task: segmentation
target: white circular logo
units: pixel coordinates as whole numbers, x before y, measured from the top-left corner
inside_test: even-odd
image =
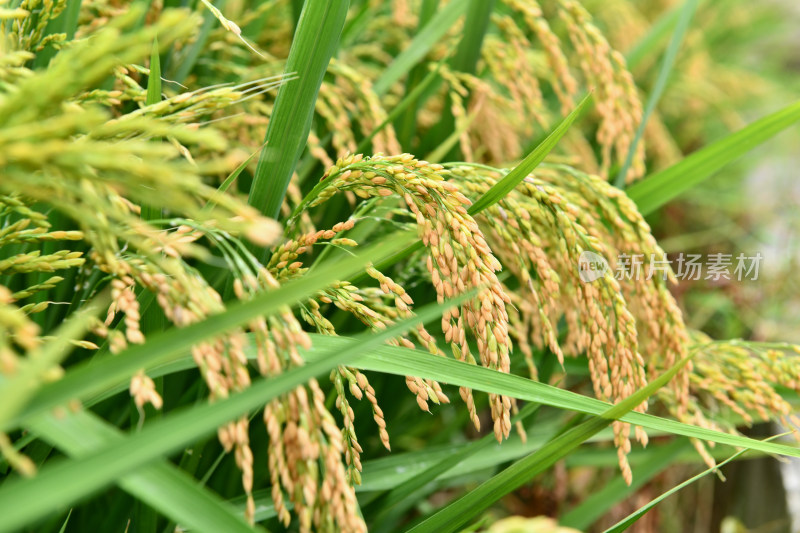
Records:
[[[605,258],[598,254],[590,251],[583,251],[580,255],[578,264],[579,268],[579,275],[582,281],[586,283],[592,282],[603,277],[609,269],[609,266]]]

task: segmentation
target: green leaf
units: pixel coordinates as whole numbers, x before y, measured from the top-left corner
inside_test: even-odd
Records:
[[[156,37],[153,42],[150,61],[150,72],[148,77],[146,99],[145,101],[146,105],[152,105],[161,101],[161,72],[158,41]]]
[[[499,499],[516,489],[572,451],[593,435],[635,408],[666,384],[690,359],[686,358],[643,388],[601,413],[599,417],[588,420],[556,437],[534,453],[515,463],[455,501],[449,504],[409,531],[419,533],[425,532],[446,533],[456,531]]]
[[[251,533],[255,530],[237,512],[235,508],[208,490],[202,488],[199,483],[174,466],[165,461],[159,461],[147,465],[120,478],[118,482],[120,487],[177,523],[194,531],[216,533],[221,531]],[[71,457],[88,457],[96,450],[120,441],[124,434],[91,413],[79,412],[74,414],[70,413],[59,417],[49,414],[34,418],[28,426],[36,434]]]
[[[577,117],[581,115],[592,98],[590,94],[583,98],[576,108],[556,126],[540,144],[520,163],[490,189],[476,202],[468,209],[469,214],[474,216],[502,199],[539,165],[567,132]]]
[[[230,305],[224,312],[183,328],[174,328],[163,333],[152,335],[145,344],[132,346],[118,355],[112,355],[76,365],[61,379],[43,387],[17,417],[2,416],[7,407],[0,403],[0,432],[20,424],[23,419],[65,403],[74,398],[81,400],[91,397],[128,378],[140,369],[176,360],[187,353],[192,345],[246,323],[257,316],[264,316],[278,312],[283,306],[295,304],[338,280],[350,278],[363,270],[367,264],[379,262],[407,246],[417,236],[410,232],[400,232],[353,256],[349,256],[337,262],[336,269],[327,269],[309,273],[298,280],[287,284],[276,290],[262,293],[250,300]]]
[[[419,451],[392,454],[382,458],[363,461],[362,483],[356,490],[365,492],[390,491],[444,459],[472,443],[437,446],[430,445]],[[443,482],[484,470],[490,469],[525,456],[545,444],[556,431],[559,418],[552,417],[547,420],[538,420],[528,432],[527,441],[523,443],[519,437],[512,434],[510,438],[502,443],[497,443],[474,454],[437,478]],[[616,449],[611,446],[583,447],[564,459],[566,467],[615,468],[619,465]],[[657,456],[664,453],[664,449],[672,445],[673,440],[668,444],[660,444],[652,442],[645,448],[634,447],[628,457],[634,472],[634,484],[644,477],[641,470]],[[672,464],[696,465],[703,461],[694,449],[689,447],[675,458]],[[613,439],[613,432],[608,427],[587,441],[610,444]],[[715,459],[724,460],[729,456],[729,448],[720,446],[708,450]],[[647,433],[651,438],[666,435],[662,432],[650,429]],[[765,456],[762,452],[750,451],[747,456]]]
[[[582,531],[587,529],[597,520],[616,505],[636,492],[654,477],[676,462],[675,461],[684,451],[690,447],[686,440],[680,439],[659,448],[644,461],[636,465],[634,481],[629,485],[619,474],[597,491],[590,494],[579,504],[560,517],[559,522],[562,526],[575,528]]]
[[[634,70],[645,58],[656,56],[658,47],[669,34],[677,23],[681,12],[681,6],[676,6],[662,13],[657,20],[651,25],[648,31],[626,55],[626,62],[630,70]]]
[[[306,0],[300,17],[285,69],[286,73],[297,73],[299,83],[280,85],[265,138],[266,148],[262,151],[256,170],[248,202],[270,218],[278,218],[285,193],[299,159],[306,145],[313,118],[317,96],[328,65],[335,52],[348,10],[349,0]]]
[[[447,309],[474,295],[469,293],[442,304],[429,305],[419,310],[416,316],[393,325],[380,332],[366,332],[348,343],[346,350],[336,348],[318,353],[319,358],[275,377],[256,381],[249,388],[216,402],[182,410],[154,421],[138,432],[95,450],[88,456],[57,463],[41,471],[36,477],[8,482],[0,488],[0,532],[12,531],[42,517],[56,508],[69,505],[153,461],[171,453],[206,435],[212,433],[220,426],[251,410],[259,408],[269,401],[326,372],[380,346],[388,340],[403,334],[411,327],[438,318]]]
[[[379,95],[383,94],[397,81],[414,67],[450,29],[465,12],[469,3],[465,1],[448,2],[411,41],[407,47],[400,53],[376,81],[373,86],[373,90]]]
[[[254,152],[243,161],[224,181],[218,188],[217,190],[208,201],[206,206],[203,207],[204,212],[210,212],[216,204],[216,200],[222,197],[241,173],[260,152],[264,145]]]
[[[488,29],[495,4],[495,0],[465,0],[469,5],[466,15],[463,34],[450,66],[456,71],[474,74],[476,69],[485,35]]]
[[[412,141],[416,133],[416,127],[417,123],[416,118],[419,107],[419,103],[418,99],[426,89],[417,90],[428,65],[424,63],[415,66],[408,74],[405,88],[407,97],[414,93],[414,95],[411,101],[412,105],[408,106],[407,111],[399,118],[395,124],[395,128],[398,140],[401,146],[410,152]],[[422,0],[419,10],[418,19],[417,33],[428,24],[436,12],[439,5],[439,0]]]
[[[73,40],[78,21],[81,4],[81,0],[66,0],[63,10],[56,18],[52,18],[47,22],[42,36],[46,38],[54,34],[65,33],[67,42]],[[34,68],[46,67],[57,52],[52,43],[46,45],[43,49],[38,51],[34,60]],[[17,7],[21,2],[16,2]]]
[[[624,519],[605,531],[604,533],[621,533],[626,530],[659,503],[668,497],[705,476],[713,472],[717,472],[724,465],[736,459],[748,450],[741,450],[729,458],[715,466],[710,468],[674,487],[656,498]],[[776,437],[770,437],[767,441]]]
[[[681,8],[679,20],[666,51],[656,82],[648,97],[643,116],[627,154],[626,159],[616,178],[615,185],[619,188],[625,188],[627,174],[642,137],[648,120],[655,109],[663,93],[685,34],[688,29],[699,0],[685,0],[683,7]]]
[[[706,179],[718,170],[797,122],[800,118],[800,102],[796,102],[781,110],[760,119],[742,129],[691,154],[678,163],[639,182],[627,189],[627,194],[637,205],[640,212],[646,216],[682,193]]]
[[[404,376],[416,376],[489,393],[504,395],[557,408],[592,415],[601,415],[610,405],[602,401],[518,376],[498,372],[443,357],[431,357],[428,352],[392,346],[380,346],[371,350],[369,354],[354,361],[350,365],[364,370]],[[732,446],[749,448],[765,453],[800,457],[800,450],[790,446],[763,442],[745,437],[702,428],[647,414],[632,412],[622,417],[623,421],[651,430],[653,435],[664,434],[680,435]],[[101,371],[86,376],[103,382],[99,387],[71,377],[71,372],[60,381],[69,380],[75,382],[76,395],[93,403],[125,389],[129,373],[119,372],[108,362],[104,362]],[[191,357],[186,351],[183,356],[176,356],[162,362],[157,358],[146,358],[132,372],[144,367],[153,377],[194,367]],[[302,354],[308,361],[316,361],[321,357],[320,353],[346,349],[353,340],[349,338],[311,334],[313,349]],[[50,391],[59,381],[43,389],[26,410],[26,414],[57,405],[62,402],[52,403]],[[113,376],[106,377],[106,371]]]
[[[72,513],[72,509],[70,509],[61,528],[59,533],[65,533],[70,518]]]
[[[75,33],[77,28],[82,0],[67,0],[67,5],[65,10],[61,16],[64,20],[63,30],[66,34],[67,41],[74,39]]]
[[[365,370],[405,376],[416,376],[425,379],[433,379],[452,385],[511,397],[595,416],[601,416],[610,406],[605,402],[518,376],[507,374],[459,361],[442,357],[433,357],[427,352],[392,346],[382,346],[371,351],[369,355],[353,361],[349,365]],[[645,428],[732,446],[749,448],[769,453],[800,457],[800,449],[786,445],[763,442],[746,437],[703,428],[648,414],[632,412],[622,416],[620,420]],[[327,349],[336,346],[345,347],[350,340],[344,337],[329,337],[314,335],[312,339],[316,349]],[[316,350],[303,354],[309,360],[317,359]]]
[[[468,387],[478,391],[508,396],[557,408],[592,415],[601,415],[610,405],[596,399],[518,376],[497,372],[481,367],[442,357],[431,357],[428,352],[392,346],[381,346],[370,351],[369,355],[356,359],[350,365],[364,370],[404,376],[416,376],[428,379],[435,379],[450,385]],[[621,420],[649,429],[652,435],[671,434],[685,436],[732,446],[749,448],[765,453],[800,457],[800,449],[786,445],[767,443],[745,437],[702,428],[647,414],[633,412],[624,416]],[[313,349],[302,354],[308,361],[316,361],[324,353],[338,349],[344,351],[353,340],[349,338],[311,334]],[[102,374],[92,374],[94,378],[103,380],[103,387],[92,387],[90,395],[82,391],[80,396],[94,403],[126,389],[128,374],[123,373],[114,379],[104,379]],[[163,362],[149,360],[134,369],[144,368],[153,377],[194,367],[190,354]],[[64,379],[70,379],[69,373]],[[42,396],[48,389],[43,389]]]

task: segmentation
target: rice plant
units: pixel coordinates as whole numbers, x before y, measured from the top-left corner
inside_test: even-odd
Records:
[[[550,531],[601,530],[626,497],[657,476],[678,453],[704,472],[677,484],[609,529],[622,532],[655,509],[658,502],[743,454],[798,457],[794,411],[800,386],[799,346],[778,339],[717,338],[691,325],[670,259],[650,229],[662,207],[800,119],[796,103],[721,135],[709,125],[720,119],[707,94],[684,82],[712,52],[698,43],[698,24],[735,24],[720,7],[696,3],[552,0],[428,1],[109,2],[105,0],[5,0],[0,12],[0,531]],[[609,477],[612,491],[570,494],[569,469],[589,449],[602,461],[588,472],[594,486]],[[769,420],[784,425],[792,441],[758,440],[743,429]],[[716,95],[728,92],[736,80],[708,74],[701,88]],[[543,487],[555,496],[555,508],[539,509],[529,488]],[[764,93],[777,99],[780,90],[763,81]]]

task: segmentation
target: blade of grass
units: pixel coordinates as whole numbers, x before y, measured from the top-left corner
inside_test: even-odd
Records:
[[[390,491],[450,455],[472,443],[427,448],[420,451],[393,454],[384,458],[363,461],[362,483],[356,490],[360,492]],[[478,452],[439,477],[440,482],[466,476],[472,473],[493,468],[525,456],[545,444],[556,431],[556,420],[540,420],[529,430],[526,443],[514,436],[500,444],[496,444]],[[568,467],[617,468],[618,456],[615,448],[605,445],[601,447],[587,447],[576,451],[565,458],[564,463]],[[635,483],[641,476],[639,469],[672,444],[649,443],[647,449],[633,448],[628,459],[635,474]],[[671,464],[700,465],[702,460],[693,448],[688,448]],[[609,427],[587,441],[606,444],[613,443],[613,433]],[[710,450],[713,457],[720,461],[726,459],[730,452],[722,447],[717,447]],[[764,456],[763,452],[749,451],[748,457]],[[662,432],[647,430],[651,437],[662,435]]]
[[[434,379],[452,385],[543,404],[558,408],[596,416],[602,415],[609,405],[605,402],[518,376],[503,373],[463,362],[441,357],[432,357],[426,352],[391,346],[382,346],[371,351],[369,355],[353,361],[349,365],[363,370],[387,373],[402,376],[415,376],[425,379]],[[621,420],[644,428],[737,447],[744,447],[768,453],[800,457],[800,449],[782,444],[767,443],[746,437],[703,428],[648,414],[632,412],[623,416]],[[315,350],[304,352],[304,357],[312,361],[317,358],[316,350],[328,349],[336,345],[343,347],[350,341],[345,337],[331,337],[312,335]]]
[[[623,165],[618,174],[615,181],[615,186],[619,188],[625,188],[627,174],[637,150],[645,129],[648,120],[655,109],[662,95],[684,37],[688,29],[699,0],[685,0],[680,12],[680,16],[677,24],[665,53],[656,81],[648,97],[644,113]]]
[[[719,464],[704,471],[680,484],[656,498],[624,519],[605,531],[604,533],[622,533],[659,503],[668,497],[705,476],[713,472],[717,472],[722,466],[736,459],[748,450],[743,449],[736,453],[726,460]],[[764,440],[766,442],[777,437],[777,435]]]
[[[640,212],[645,215],[652,212],[687,190],[701,182],[718,170],[797,122],[800,118],[800,102],[797,102],[756,121],[742,129],[691,154],[678,163],[635,184],[627,189],[628,196],[636,203]]]
[[[293,21],[293,25],[296,29],[299,24],[300,17],[302,16],[302,12],[304,5],[304,0],[291,0],[292,13]]]
[[[422,451],[396,454],[380,459],[368,460],[363,463],[362,484],[355,487],[358,494],[392,490],[448,456],[473,443],[459,445],[426,448]],[[445,487],[459,486],[458,478],[463,479],[471,474],[498,466],[528,455],[550,440],[555,431],[553,423],[538,422],[534,431],[529,431],[527,443],[523,444],[515,437],[479,452],[436,479]],[[619,463],[615,448],[592,448],[577,449],[563,460],[566,466],[616,467]],[[646,449],[633,449],[628,457],[638,479],[640,475],[639,467],[671,445],[650,444]],[[257,522],[276,516],[269,489],[254,492],[257,510]],[[693,449],[687,449],[677,459],[680,464],[693,465],[701,464],[701,460]],[[586,442],[611,442],[614,436],[607,427]],[[720,449],[711,449],[712,456],[721,461],[730,457]],[[232,501],[238,510],[244,513],[245,501],[239,496]],[[745,456],[764,456],[759,452],[749,451]],[[586,459],[603,454],[602,460]],[[373,526],[371,530],[379,530]]]
[[[394,60],[377,80],[373,86],[373,90],[379,95],[383,95],[391,86],[414,67],[447,32],[465,12],[469,2],[459,1],[457,2],[450,2],[442,8],[418,34],[413,38],[409,44]]]
[[[681,12],[681,6],[676,6],[663,13],[650,27],[647,32],[637,43],[633,48],[626,53],[626,63],[631,70],[635,70],[643,60],[655,56],[658,48],[662,42],[669,34],[677,23]]]
[[[136,471],[126,475],[119,480],[120,487],[183,527],[196,531],[214,533],[222,531],[231,532],[251,533],[255,531],[234,508],[216,495],[201,487],[197,481],[164,460],[147,465]],[[89,456],[96,450],[120,441],[125,434],[88,411],[56,417],[50,414],[34,418],[28,426],[34,432],[69,456],[77,458]]]
[[[632,395],[606,410],[598,417],[586,421],[553,439],[540,449],[502,471],[463,496],[441,509],[421,523],[407,531],[418,533],[428,532],[447,533],[455,531],[486,509],[495,501],[519,487],[569,453],[593,435],[635,408],[669,381],[690,358],[686,358],[643,388]]]
[[[491,15],[495,5],[495,0],[468,0],[469,4],[466,15],[463,35],[451,63],[455,71],[474,74],[479,59],[484,38],[489,26]]]
[[[362,2],[356,11],[350,13],[343,29],[340,41],[341,47],[348,47],[353,44],[353,40],[363,35],[370,22],[372,22],[374,12],[371,5],[367,2]],[[351,7],[355,8],[359,4],[355,4]]]
[[[79,12],[82,0],[67,0],[63,11],[55,18],[49,20],[45,28],[44,33],[45,37],[55,34],[62,33],[66,34],[66,41],[73,40],[78,21]],[[38,51],[34,60],[34,67],[38,68],[47,66],[51,59],[58,53],[52,44],[47,44],[43,49]]]
[[[147,86],[146,99],[145,101],[146,105],[152,105],[161,101],[161,72],[158,41],[156,37],[153,42],[150,60],[150,72],[148,77]]]
[[[65,10],[61,15],[64,20],[64,24],[62,30],[66,35],[67,41],[74,39],[75,33],[77,28],[82,0],[67,0],[67,6]]]
[[[373,350],[370,355],[353,362],[352,366],[365,370],[404,376],[408,375],[431,379],[437,379],[455,386],[462,386],[489,393],[499,394],[563,409],[594,415],[602,413],[609,405],[602,401],[517,376],[495,372],[485,368],[442,358],[433,358],[426,352],[390,346],[382,346]],[[676,421],[634,412],[623,417],[623,421],[638,425],[651,430],[653,435],[664,434],[675,434],[733,446],[746,447],[762,452],[800,457],[800,450],[786,445],[764,444],[756,440],[688,425]],[[84,398],[92,404],[120,391],[125,390],[130,373],[120,372],[114,366],[104,363],[99,373],[88,374],[88,378],[101,381],[99,386],[87,384],[68,375],[63,379],[71,379],[75,384],[77,397]],[[133,371],[144,368],[153,375],[161,375],[194,367],[190,355],[183,355],[164,362],[149,360],[136,365]],[[313,350],[303,354],[306,359],[313,361],[318,360],[320,351],[345,350],[352,339],[312,334]],[[53,402],[47,389],[43,389],[43,393],[37,396],[24,413],[35,413],[63,402],[64,400]],[[71,398],[70,394],[64,394],[64,398]]]
[[[519,164],[504,177],[493,186],[468,209],[469,214],[474,216],[502,199],[539,165],[567,132],[577,117],[581,115],[592,99],[591,93],[583,98],[574,110],[557,125],[553,129],[549,135]]]
[[[5,430],[32,415],[57,406],[74,398],[81,400],[103,391],[115,384],[127,379],[140,368],[171,361],[181,357],[194,344],[244,324],[255,317],[269,315],[278,311],[284,306],[296,303],[340,279],[347,279],[356,275],[369,263],[377,263],[407,246],[416,236],[408,231],[398,233],[358,254],[344,258],[336,264],[337,268],[310,273],[297,281],[288,283],[277,290],[263,293],[248,301],[230,305],[226,311],[184,328],[175,328],[160,334],[153,334],[145,344],[131,346],[122,353],[75,365],[63,378],[42,388],[15,418],[6,403],[0,404],[0,432]],[[18,394],[27,398],[35,391],[22,388]]]
[[[299,159],[306,145],[313,118],[317,96],[328,65],[335,52],[348,10],[349,0],[307,0],[302,10],[285,68],[286,73],[297,73],[300,83],[280,85],[265,138],[266,147],[261,153],[250,192],[249,203],[271,218],[278,218],[285,193]]]
[[[0,488],[0,532],[13,531],[42,517],[56,508],[68,505],[115,481],[119,478],[204,436],[214,432],[216,428],[253,409],[259,408],[272,399],[293,389],[299,385],[380,346],[386,341],[403,334],[410,328],[440,317],[444,311],[473,295],[469,293],[442,304],[429,305],[419,310],[416,316],[393,325],[380,332],[368,332],[361,335],[344,350],[336,348],[319,354],[320,358],[272,378],[255,381],[249,388],[220,401],[182,410],[153,422],[141,430],[107,446],[95,450],[88,456],[60,462],[42,470],[36,477],[8,482]]]
[[[613,479],[596,492],[591,493],[586,499],[560,517],[559,521],[560,525],[584,531],[613,507],[637,491],[654,477],[673,464],[678,456],[691,446],[683,439],[679,439],[659,449],[646,460],[635,467],[635,478],[629,486],[621,475],[617,474]]]
[[[254,152],[243,161],[224,181],[218,188],[217,190],[208,201],[206,206],[204,206],[203,211],[207,213],[207,212],[211,211],[216,204],[217,199],[222,197],[241,173],[260,152],[264,146],[263,144],[259,149]]]
[[[158,104],[162,99],[161,61],[160,61],[158,39],[154,37],[151,52],[145,102],[147,106]],[[163,330],[167,323],[165,316],[157,306],[149,306],[141,311],[141,330],[146,336]],[[163,218],[163,212],[161,208],[150,204],[142,204],[141,209],[141,216],[143,220],[150,221]],[[163,383],[156,381],[156,391],[162,393]],[[156,137],[151,140],[157,143],[162,141],[160,137]]]
[[[68,512],[63,524],[60,530],[59,529],[59,533],[65,533],[70,518],[72,513],[72,509],[71,508]]]

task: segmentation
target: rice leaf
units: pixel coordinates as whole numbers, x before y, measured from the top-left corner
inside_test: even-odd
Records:
[[[383,94],[397,81],[414,67],[447,32],[465,12],[469,3],[464,1],[450,2],[442,8],[418,34],[413,38],[409,44],[394,60],[373,85],[373,90],[379,95]]]
[[[463,33],[453,56],[449,62],[450,66],[453,71],[471,74],[475,73],[485,35],[489,27],[491,16],[495,6],[495,0],[463,0],[468,6],[465,18]],[[427,139],[447,139],[433,152],[437,155],[426,158],[435,162],[460,159],[461,155],[457,142],[462,133],[458,129],[467,129],[477,113],[473,112],[461,127],[457,129],[451,107],[451,98],[448,92],[441,114],[437,123],[426,136]]]
[[[59,533],[65,533],[70,518],[72,514],[72,509],[70,509],[61,528]]]
[[[216,199],[222,197],[241,173],[260,152],[263,146],[256,151],[255,151],[242,162],[223,182],[218,188],[216,192],[208,201],[207,205],[203,208],[205,212],[211,211],[216,204]]]
[[[674,487],[656,498],[624,519],[605,531],[604,533],[621,533],[626,530],[654,507],[659,503],[668,497],[705,476],[713,472],[718,472],[721,467],[730,462],[738,458],[748,450],[742,449],[724,461],[710,468]],[[764,440],[768,441],[777,437],[777,435]]]
[[[266,147],[261,153],[250,192],[249,203],[271,218],[277,218],[289,182],[306,144],[314,113],[317,96],[328,65],[336,50],[349,5],[349,0],[306,0],[300,17],[285,68],[286,73],[297,73],[298,83],[280,85],[265,138]]]
[[[475,73],[485,35],[488,29],[491,17],[495,4],[495,0],[466,0],[469,5],[467,10],[463,34],[451,63],[453,69],[460,72]]]
[[[419,96],[423,93],[425,89],[421,89],[417,91],[426,73],[427,64],[418,64],[409,72],[405,87],[406,99],[414,93],[411,104],[402,116],[398,118],[395,127],[398,140],[401,146],[407,150],[411,151],[412,140],[416,132],[416,127],[417,123],[416,118],[419,107]],[[417,32],[418,33],[428,24],[436,12],[439,5],[439,0],[423,0],[419,9]]]
[[[354,153],[361,153],[368,148],[370,141],[387,125],[393,122],[405,111],[411,112],[412,116],[416,112],[414,104],[419,96],[438,79],[439,65],[436,69],[432,70],[400,101],[380,124],[374,128],[372,132],[360,142]]]
[[[442,357],[432,357],[428,352],[393,346],[380,346],[371,350],[369,354],[352,361],[349,365],[362,370],[405,376],[415,376],[427,379],[435,379],[454,386],[468,387],[478,391],[508,396],[557,408],[597,416],[601,415],[610,405],[606,402],[522,377],[504,373]],[[652,415],[633,412],[623,416],[621,420],[649,429],[653,435],[674,434],[727,445],[748,448],[766,453],[800,457],[800,449],[787,445],[767,443],[742,436],[706,429]],[[349,338],[312,334],[312,349],[301,354],[309,361],[316,361],[324,353],[338,349],[345,350],[353,340]],[[152,377],[163,375],[193,367],[192,357],[187,353],[163,363],[150,361],[142,365]],[[94,403],[124,389],[127,379],[124,375],[115,379],[105,380],[101,388],[92,387],[92,392],[81,396]],[[69,379],[69,374],[63,379]]]
[[[356,490],[362,492],[390,491],[444,459],[472,443],[443,446],[429,446],[417,452],[395,453],[383,458],[363,461],[362,483]],[[529,454],[545,444],[557,431],[557,420],[538,420],[530,429],[525,443],[513,435],[501,444],[497,443],[474,454],[437,478],[442,484],[516,460]],[[615,468],[619,465],[615,447],[582,447],[565,458],[564,463],[568,468],[576,467]],[[674,440],[667,444],[650,443],[647,448],[633,448],[628,458],[635,475],[634,484],[642,477],[638,469],[672,444]],[[689,447],[677,456],[672,464],[683,464],[690,465],[701,464],[701,459],[694,449]],[[613,432],[607,427],[586,442],[607,443],[613,442]],[[730,452],[727,448],[720,447],[709,450],[713,458],[721,461],[727,458]],[[660,432],[648,430],[650,437],[664,435]],[[750,451],[747,456],[763,456],[763,453]]]
[[[651,25],[647,32],[637,43],[633,48],[626,53],[626,63],[631,70],[635,70],[645,58],[651,57],[655,56],[659,47],[676,25],[680,16],[682,7],[677,5],[659,16],[657,20]]]
[[[156,37],[153,42],[150,60],[150,72],[148,77],[146,99],[145,101],[146,105],[152,105],[161,101],[161,72],[158,41]]]
[[[628,195],[637,205],[640,212],[645,215],[651,213],[668,202],[704,180],[721,168],[772,137],[796,123],[800,118],[800,102],[797,102],[756,121],[740,130],[693,153],[674,165],[632,185],[627,191]]]
[[[502,199],[511,191],[540,164],[566,133],[577,117],[581,115],[584,109],[590,102],[592,98],[589,93],[581,101],[573,111],[559,123],[537,147],[526,156],[524,160],[493,186],[468,209],[469,214],[474,216]]]
[[[350,365],[363,370],[406,376],[416,376],[425,379],[435,379],[451,385],[502,395],[595,416],[601,416],[608,409],[609,404],[600,400],[518,376],[503,373],[451,359],[430,356],[427,352],[392,346],[381,346],[366,356],[353,361]],[[620,420],[645,428],[722,444],[753,449],[768,453],[800,457],[800,449],[787,445],[764,442],[746,437],[703,428],[648,414],[631,412],[621,416]],[[303,355],[309,360],[317,359],[317,350],[327,349],[336,345],[343,347],[350,341],[344,337],[331,337],[312,335],[315,348]]]
[[[655,109],[662,95],[684,37],[688,29],[699,0],[685,0],[680,12],[680,16],[676,27],[663,58],[663,62],[659,71],[655,84],[648,97],[643,116],[627,154],[626,159],[615,180],[616,187],[624,189],[626,182],[626,176],[637,150],[649,118]]]
[[[176,467],[165,461],[159,461],[147,465],[136,471],[123,476],[119,481],[120,487],[177,523],[194,531],[213,533],[222,531],[243,533],[255,531],[234,508],[209,491],[201,487],[198,482]],[[124,437],[123,433],[93,414],[84,411],[76,413],[69,413],[59,417],[49,414],[33,418],[28,426],[32,431],[70,457],[85,457],[91,455],[96,449],[113,444]]]
[[[601,413],[598,417],[586,421],[553,439],[540,449],[502,471],[455,501],[449,504],[418,525],[408,530],[417,533],[427,532],[444,533],[456,531],[499,499],[527,482],[576,448],[593,435],[607,426],[614,420],[631,411],[668,382],[682,367],[690,359],[686,358],[640,390]]]

